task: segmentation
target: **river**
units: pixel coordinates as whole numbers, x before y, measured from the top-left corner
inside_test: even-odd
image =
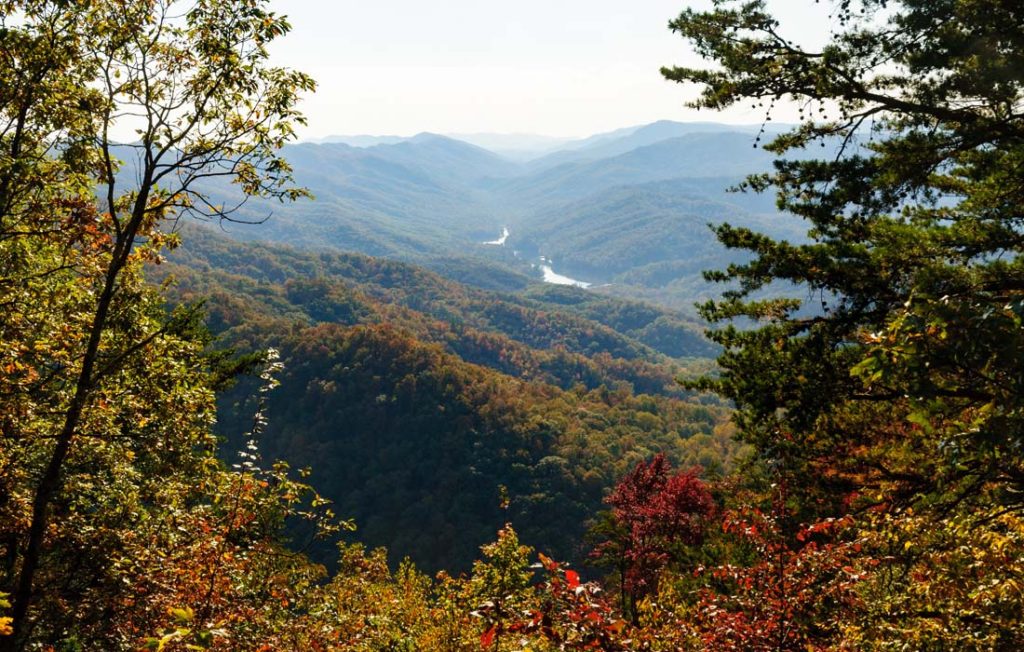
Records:
[[[592,284],[588,282],[576,279],[556,273],[553,269],[553,262],[545,257],[540,255],[540,268],[543,274],[543,280],[548,283],[560,285],[569,285],[579,287],[584,289],[589,288]],[[504,246],[510,234],[508,227],[503,227],[501,236],[494,240],[482,242],[486,245],[499,246]],[[514,252],[517,256],[519,252]]]
[[[560,285],[569,285],[579,287],[584,289],[589,288],[592,284],[588,282],[582,281],[566,276],[557,273],[553,270],[551,261],[542,256],[540,268],[543,273],[543,280],[548,283]]]
[[[509,228],[503,227],[501,236],[498,239],[484,242],[483,244],[487,245],[504,246],[505,243],[510,234]]]

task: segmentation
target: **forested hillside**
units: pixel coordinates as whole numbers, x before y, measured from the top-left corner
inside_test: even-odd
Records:
[[[707,357],[717,350],[702,335],[700,325],[671,311],[638,302],[598,296],[576,288],[552,286],[524,279],[522,292],[496,292],[477,289],[416,266],[357,254],[309,253],[285,247],[237,243],[201,230],[188,231],[189,245],[171,254],[166,264],[154,269],[155,278],[173,274],[176,282],[173,291],[186,298],[215,297],[208,307],[221,329],[237,326],[244,328],[265,316],[285,316],[289,303],[307,311],[308,318],[315,321],[386,321],[400,323],[426,340],[438,337],[430,332],[431,322],[443,322],[443,328],[485,333],[536,349],[536,353],[560,349],[569,353],[591,356],[602,353],[618,358],[651,363],[669,363],[665,358]],[[232,305],[249,314],[230,315]]]
[[[735,452],[724,407],[606,388],[562,390],[547,384],[518,380],[463,361],[390,326],[341,327],[327,324],[298,330],[278,343],[285,369],[279,377],[281,385],[267,401],[268,425],[263,438],[265,455],[315,469],[310,479],[337,510],[356,521],[358,541],[387,546],[394,563],[408,556],[423,570],[468,571],[480,548],[504,522],[513,523],[525,541],[578,563],[586,558],[582,537],[614,482],[639,461],[661,451],[681,465],[704,464],[712,475],[728,468]],[[243,430],[255,406],[246,402],[248,384],[224,396],[219,428],[229,434]],[[509,503],[502,508],[503,491]]]
[[[681,374],[692,378],[709,369],[711,348],[693,325],[659,308],[596,296],[579,289],[536,284],[523,294],[494,293],[467,287],[411,265],[353,254],[310,254],[286,248],[241,244],[192,228],[185,233],[187,243],[149,273],[151,279],[171,278],[170,296],[176,304],[205,299],[209,323],[223,345],[246,351],[278,348],[284,368],[279,386],[266,400],[265,454],[315,471],[311,478],[339,512],[356,521],[359,541],[387,546],[394,562],[408,555],[423,569],[468,569],[480,546],[507,520],[518,528],[524,540],[568,559],[583,560],[582,537],[610,486],[635,463],[659,451],[683,466],[700,465],[712,474],[730,470],[738,449],[730,440],[726,408],[717,401],[685,392],[676,380]],[[243,382],[220,398],[218,431],[236,448],[256,408],[253,382]],[[502,510],[500,493],[507,495],[508,505]]]

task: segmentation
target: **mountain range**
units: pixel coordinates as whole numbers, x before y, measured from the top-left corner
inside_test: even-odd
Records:
[[[312,481],[345,517],[356,520],[360,542],[388,547],[393,564],[408,556],[424,569],[466,570],[496,526],[511,521],[526,540],[580,563],[586,560],[578,544],[610,487],[639,460],[661,451],[682,466],[700,465],[710,474],[729,468],[739,449],[729,436],[728,408],[715,398],[686,391],[676,380],[709,371],[715,348],[701,336],[700,326],[668,310],[582,290],[528,281],[522,290],[500,292],[471,287],[411,264],[351,253],[310,252],[275,244],[243,243],[185,226],[184,245],[148,272],[150,280],[164,284],[172,304],[204,303],[207,322],[221,348],[247,353],[273,348],[281,353],[280,386],[265,396],[265,422],[258,445],[267,458],[313,469]],[[244,378],[220,396],[216,426],[229,451],[241,449],[260,396],[258,378]],[[330,564],[336,551],[328,543],[315,555]]]
[[[569,277],[590,283],[593,292],[622,296],[640,296],[677,310],[691,311],[693,300],[716,290],[703,281],[700,271],[738,260],[715,242],[708,225],[725,222],[757,228],[778,237],[800,238],[800,224],[777,213],[770,197],[728,192],[747,175],[767,170],[772,157],[756,145],[760,127],[662,121],[574,140],[514,135],[472,134],[460,139],[426,132],[413,136],[341,136],[288,146],[284,154],[294,168],[296,182],[310,190],[316,199],[288,205],[251,201],[236,217],[262,223],[258,226],[227,225],[230,235],[243,240],[261,239],[309,248],[355,252],[413,262],[461,281],[485,287],[515,289],[531,279]]]

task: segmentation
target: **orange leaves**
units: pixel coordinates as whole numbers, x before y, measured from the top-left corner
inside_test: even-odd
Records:
[[[538,557],[542,565],[546,570],[550,572],[554,572],[558,568],[558,564],[551,559],[543,553],[538,553]]]

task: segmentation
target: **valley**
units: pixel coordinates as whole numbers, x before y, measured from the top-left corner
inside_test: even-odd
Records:
[[[477,142],[502,142],[506,152],[518,141],[541,149],[516,149],[516,156],[505,156],[450,137],[426,133],[407,138],[338,137],[284,148],[298,183],[309,189],[316,199],[288,205],[253,200],[232,217],[259,224],[228,224],[224,226],[235,239],[286,243],[305,248],[350,251],[415,263],[454,279],[487,288],[512,290],[523,286],[522,277],[583,286],[599,294],[640,298],[693,316],[693,303],[721,290],[703,281],[702,271],[743,260],[743,254],[726,251],[715,239],[709,226],[724,223],[751,227],[784,239],[801,239],[800,225],[778,214],[770,197],[728,191],[747,174],[767,170],[771,156],[754,146],[756,128],[665,121],[553,145],[547,141],[497,139],[476,135]]]
[[[208,326],[218,336],[218,348],[240,352],[279,351],[284,368],[265,405],[267,421],[259,446],[265,455],[300,468],[309,466],[317,489],[357,524],[358,541],[387,547],[393,564],[408,556],[423,570],[465,570],[477,554],[477,547],[505,522],[512,522],[525,540],[582,565],[586,560],[579,542],[610,488],[634,463],[660,451],[681,467],[701,466],[710,477],[730,470],[742,449],[732,438],[728,406],[716,398],[685,390],[677,381],[710,371],[716,348],[702,337],[700,325],[670,310],[598,294],[577,287],[528,279],[520,291],[484,290],[407,263],[351,253],[305,251],[281,245],[242,243],[190,226],[183,233],[185,245],[149,272],[151,281],[167,284],[169,300],[178,305],[203,304]],[[244,447],[244,434],[261,400],[257,378],[244,378],[219,398],[217,431],[227,443],[224,455]],[[315,553],[325,564],[334,561],[331,545]],[[508,506],[501,508],[500,493],[508,494]]]
[[[800,235],[763,197],[727,192],[746,172],[766,169],[768,156],[751,146],[755,131],[719,125],[663,122],[557,144],[542,140],[535,158],[522,148],[512,158],[445,136],[330,138],[283,149],[298,181],[316,197],[288,205],[252,200],[231,218],[259,223],[222,222],[220,232],[191,223],[182,229],[184,245],[149,273],[154,282],[168,282],[169,299],[179,305],[202,303],[219,348],[245,353],[276,349],[284,366],[279,388],[267,396],[263,453],[297,467],[311,466],[315,486],[358,526],[358,541],[387,547],[392,564],[408,555],[423,570],[466,569],[493,530],[509,521],[527,542],[579,565],[586,562],[581,543],[615,481],[639,461],[661,452],[682,469],[698,465],[707,478],[730,471],[745,449],[733,439],[727,403],[683,388],[679,381],[712,372],[719,348],[704,338],[693,303],[720,291],[702,278],[702,272],[746,259],[720,246],[710,226],[727,222],[796,238]],[[236,449],[261,396],[251,377],[220,396],[217,432]],[[477,142],[518,143],[476,135]],[[330,547],[316,557],[331,564]]]

